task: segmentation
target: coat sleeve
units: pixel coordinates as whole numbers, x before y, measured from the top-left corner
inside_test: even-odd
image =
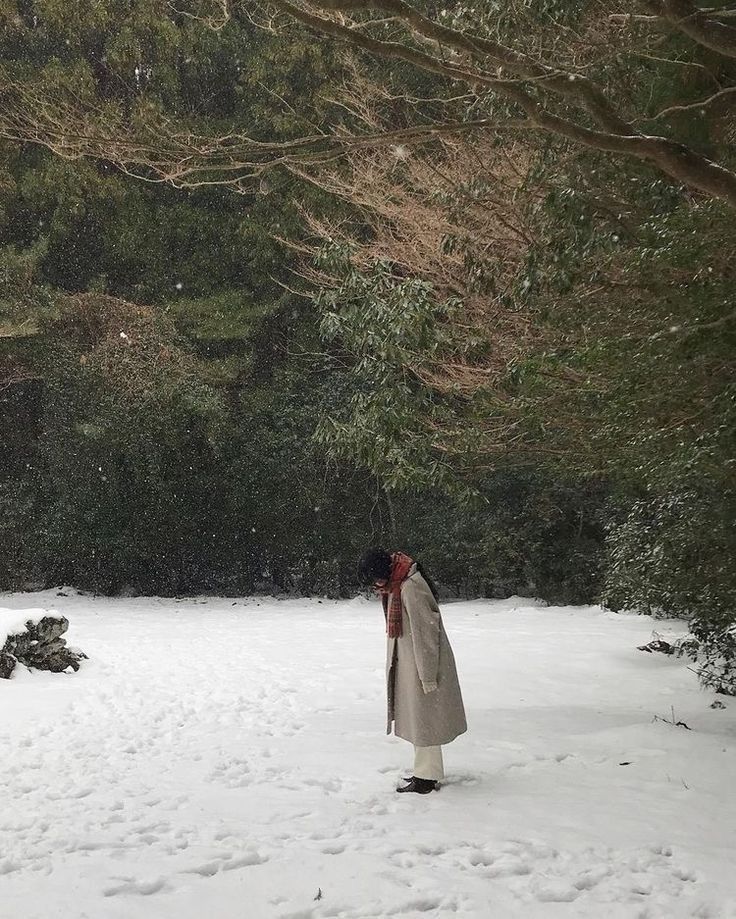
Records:
[[[437,689],[439,666],[440,628],[440,613],[428,587],[422,582],[412,579],[406,581],[402,591],[402,598],[410,623],[413,647],[418,674],[425,693],[431,692]]]

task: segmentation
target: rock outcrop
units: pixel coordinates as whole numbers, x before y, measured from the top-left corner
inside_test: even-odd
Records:
[[[75,671],[79,669],[80,661],[87,657],[84,653],[67,645],[63,635],[68,629],[69,623],[65,617],[50,613],[27,619],[23,625],[16,624],[6,628],[5,640],[0,649],[0,678],[9,679],[18,663],[34,669],[62,672],[70,668]],[[0,632],[0,642],[4,636]]]

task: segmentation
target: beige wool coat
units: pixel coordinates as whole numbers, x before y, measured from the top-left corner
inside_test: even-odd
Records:
[[[418,746],[445,745],[467,730],[466,718],[453,653],[444,629],[439,607],[428,585],[414,563],[401,587],[402,617],[402,637],[388,639],[386,672],[388,707],[387,734],[393,730],[396,735]]]

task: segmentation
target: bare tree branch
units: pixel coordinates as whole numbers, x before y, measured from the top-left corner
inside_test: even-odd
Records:
[[[168,0],[168,5],[171,9],[176,14],[202,23],[209,28],[215,31],[220,31],[227,25],[230,20],[230,15],[229,0],[206,0],[215,7],[212,12],[194,13],[180,9],[174,0]]]
[[[423,52],[396,42],[383,41],[360,33],[350,26],[284,0],[271,0],[272,5],[318,31],[347,41],[377,56],[403,60],[425,70],[476,86],[486,86],[509,98],[520,106],[531,121],[546,130],[593,149],[628,155],[652,163],[678,182],[725,201],[736,208],[736,173],[682,144],[665,137],[640,134],[626,122],[607,113],[605,97],[601,100],[598,120],[617,125],[623,130],[595,130],[554,112],[527,92],[522,86],[510,83],[470,65],[446,64]],[[319,7],[351,11],[377,5],[406,20],[414,29],[438,41],[443,40],[465,50],[482,50],[497,61],[502,58],[508,69],[531,67],[524,55],[519,62],[514,55],[506,56],[504,47],[474,37],[459,39],[463,34],[432,23],[401,0],[320,0]],[[572,72],[563,76],[570,85],[582,82],[581,100],[589,113],[592,99],[598,99],[597,95],[590,96],[592,84]],[[559,76],[555,76],[552,88],[556,93]],[[544,87],[549,82],[545,77],[540,83]]]
[[[645,0],[645,6],[652,12],[698,43],[727,57],[736,58],[736,28],[717,19],[714,10],[706,11],[698,7],[690,0]]]
[[[467,132],[540,129],[590,149],[627,156],[648,162],[677,182],[736,207],[736,171],[669,137],[645,134],[617,113],[599,86],[577,71],[541,62],[497,42],[434,22],[403,0],[270,0],[269,6],[316,31],[345,42],[372,55],[406,63],[469,88],[472,93],[488,90],[515,104],[526,118],[504,120],[480,118],[358,134],[341,131],[310,134],[287,142],[261,142],[235,131],[220,137],[201,137],[154,115],[135,127],[111,107],[103,108],[58,92],[52,95],[12,81],[0,71],[0,137],[44,145],[63,158],[88,156],[106,159],[137,178],[180,186],[223,184],[240,192],[248,190],[248,183],[272,167],[329,162],[348,150],[426,141]],[[345,14],[381,9],[403,24],[408,33],[407,41],[386,40],[364,32],[359,23]],[[221,17],[232,14],[227,0],[212,0]],[[683,2],[691,9],[690,0],[659,0],[658,7]],[[263,6],[250,0],[231,0],[257,9]],[[705,102],[709,105],[731,90],[725,90]],[[449,48],[453,56],[444,59],[440,51]],[[703,24],[699,10],[691,21]],[[412,37],[422,39],[422,49],[412,42]],[[435,52],[426,51],[428,41]]]
[[[691,111],[704,110],[718,101],[722,101],[726,96],[736,96],[736,87],[729,87],[718,92],[703,100],[685,105],[675,105],[664,109],[652,117],[652,120],[656,120],[666,118],[671,115]]]
[[[493,41],[444,26],[427,18],[403,0],[316,0],[310,5],[324,10],[355,11],[379,8],[393,13],[395,18],[404,22],[416,35],[434,42],[440,47],[445,47],[477,57],[487,58],[491,63],[522,79],[540,82],[549,90],[564,98],[580,102],[602,129],[618,133],[629,133],[631,126],[615,112],[600,87],[581,74],[571,74],[539,62],[526,55]],[[299,18],[309,14],[304,7],[297,7],[286,0],[272,0],[275,6]],[[352,23],[349,32],[355,29]]]

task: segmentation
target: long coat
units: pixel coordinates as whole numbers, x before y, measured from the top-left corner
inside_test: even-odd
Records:
[[[387,733],[391,733],[392,726],[396,735],[418,746],[445,745],[467,730],[466,718],[452,650],[445,632],[438,605],[426,581],[413,565],[401,587],[402,617],[402,637],[388,639],[386,668],[388,709]]]

